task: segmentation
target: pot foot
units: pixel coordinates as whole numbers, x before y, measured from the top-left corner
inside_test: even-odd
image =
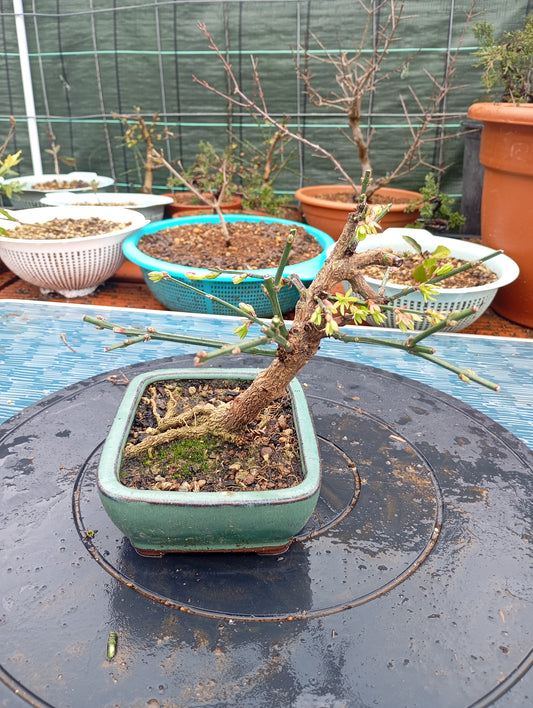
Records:
[[[246,548],[208,549],[142,549],[134,547],[134,550],[140,555],[144,557],[162,557],[167,554],[188,553],[253,553],[261,555],[274,555],[284,553],[290,546],[294,539],[292,539],[287,543],[281,546],[271,547]]]

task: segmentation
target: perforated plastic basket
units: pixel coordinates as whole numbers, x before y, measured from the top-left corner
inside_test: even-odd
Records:
[[[87,205],[102,206],[109,206],[132,209],[142,214],[150,221],[155,221],[163,219],[165,205],[171,204],[173,200],[169,196],[135,193],[121,192],[79,193],[59,191],[47,193],[40,201],[40,205],[51,206]]]
[[[51,174],[24,176],[7,179],[5,183],[19,182],[23,187],[23,191],[12,195],[10,199],[13,209],[26,209],[42,207],[41,200],[48,192],[45,190],[35,189],[33,185],[54,180],[65,181],[82,180],[89,184],[96,183],[99,190],[109,187],[115,183],[111,177],[101,176],[93,172],[82,172],[78,171],[59,175]],[[84,187],[67,190],[55,190],[54,194],[69,192],[91,192],[92,186]]]
[[[439,286],[439,294],[436,300],[426,303],[419,291],[393,301],[395,305],[417,311],[421,313],[430,308],[439,312],[462,310],[472,307],[478,307],[477,312],[446,329],[450,331],[457,332],[471,324],[482,315],[492,302],[498,289],[512,282],[518,277],[519,269],[516,263],[506,255],[500,254],[484,264],[499,277],[492,283],[476,287],[447,289],[443,286]],[[442,237],[421,229],[391,228],[380,234],[369,236],[358,245],[358,252],[377,248],[390,248],[396,252],[414,251],[402,237],[408,235],[418,242],[422,249],[431,252],[440,244],[449,248],[453,257],[468,261],[478,259],[495,251],[487,247],[458,238]],[[388,282],[384,294],[388,296],[401,292],[406,286],[392,284]],[[385,327],[396,328],[394,314],[389,311]],[[415,323],[415,329],[420,330],[427,329],[430,325],[424,317],[421,322]],[[381,281],[370,278],[365,279],[377,289]]]
[[[152,223],[128,237],[123,244],[123,250],[127,259],[140,266],[146,282],[152,293],[167,309],[191,312],[225,315],[232,314],[227,308],[201,295],[189,291],[177,284],[166,280],[154,283],[147,277],[150,271],[165,271],[177,279],[238,306],[242,302],[252,305],[258,317],[267,317],[272,315],[269,301],[262,291],[262,280],[254,278],[247,279],[239,285],[234,285],[231,275],[222,275],[213,280],[191,280],[185,276],[187,272],[208,275],[208,270],[173,264],[150,257],[138,249],[137,244],[143,235],[182,224],[219,222],[216,214],[199,217],[185,217]],[[287,274],[296,273],[304,284],[309,284],[320,269],[326,258],[326,249],[335,242],[325,232],[306,226],[306,230],[315,238],[324,250],[321,254],[310,260],[287,267],[283,273]],[[302,224],[277,218],[247,215],[229,215],[225,216],[228,222],[245,221],[279,223],[286,224],[288,228],[302,226]],[[296,286],[288,285],[283,287],[278,294],[283,313],[295,307],[299,295]],[[275,275],[276,269],[262,269],[257,273]]]
[[[118,223],[129,223],[127,227],[100,235],[80,238],[45,240],[27,240],[0,236],[0,257],[8,268],[20,278],[41,288],[43,292],[55,291],[67,297],[79,297],[90,293],[100,284],[113,275],[123,262],[122,242],[129,234],[145,225],[147,221],[141,214],[128,209],[105,207],[45,207],[34,209],[12,211],[13,216],[23,223],[43,223],[56,218],[99,218]],[[16,228],[16,223],[2,220],[2,227],[10,230]]]

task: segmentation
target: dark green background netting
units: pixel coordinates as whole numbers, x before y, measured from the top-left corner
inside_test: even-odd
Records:
[[[313,33],[329,49],[350,49],[359,38],[365,14],[358,0],[256,0],[196,2],[173,0],[25,0],[23,6],[44,172],[54,171],[46,132],[52,130],[64,156],[74,156],[78,168],[114,177],[119,186],[135,188],[141,183],[134,156],[122,143],[123,128],[112,117],[113,112],[130,112],[138,105],[148,117],[157,111],[174,136],[162,145],[170,157],[190,164],[202,139],[222,147],[227,141],[230,126],[237,141],[259,141],[259,129],[250,116],[235,109],[230,113],[225,102],[191,80],[193,74],[225,89],[225,75],[197,25],[202,20],[221,48],[228,51],[235,71],[245,88],[252,87],[250,55],[256,56],[270,112],[305,132],[306,137],[332,151],[357,180],[360,172],[354,149],[339,130],[345,127],[342,115],[316,109],[304,93],[295,73],[295,49],[307,42],[314,47]],[[416,52],[403,79],[396,73],[376,91],[368,122],[375,130],[372,151],[375,176],[386,172],[402,154],[408,128],[400,106],[399,95],[409,98],[409,84],[422,96],[432,88],[424,70],[442,78],[447,47],[456,47],[471,0],[407,0],[405,15],[390,66]],[[10,114],[17,119],[16,137],[9,150],[22,149],[24,157],[20,174],[33,174],[12,0],[0,0],[0,29],[3,48],[0,57],[0,143],[7,133]],[[446,104],[446,132],[458,132],[470,103],[483,97],[479,69],[475,69],[471,53],[476,44],[468,31],[460,57],[455,84],[459,86]],[[297,149],[290,167],[275,186],[290,193],[301,184],[338,181],[329,161],[314,156],[310,150]],[[520,28],[531,11],[531,0],[478,0],[480,14],[500,30]],[[444,142],[442,164],[448,166],[441,183],[444,190],[457,196],[462,192],[463,135]],[[428,169],[423,167],[394,186],[418,189]],[[325,87],[333,87],[333,78],[319,65],[315,66],[317,77]],[[165,191],[167,175],[160,169],[156,175],[156,189]],[[416,106],[411,100],[412,120],[416,121]]]

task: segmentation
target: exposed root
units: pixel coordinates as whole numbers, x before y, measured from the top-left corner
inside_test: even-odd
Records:
[[[235,425],[236,404],[242,394],[250,390],[249,382],[234,380],[207,381],[191,379],[186,381],[172,381],[158,382],[144,391],[129,432],[126,451],[121,462],[120,479],[124,485],[132,488],[187,492],[234,491],[250,490],[259,491],[292,487],[303,479],[303,472],[298,453],[298,440],[289,395],[274,401],[249,424]]]
[[[162,416],[154,414],[159,422],[156,428],[147,428],[146,432],[150,434],[138,443],[130,443],[125,447],[123,455],[124,459],[129,459],[140,456],[151,448],[182,438],[200,438],[208,434],[216,436],[227,441],[234,441],[238,439],[238,435],[226,431],[220,422],[221,416],[226,408],[227,404],[216,407],[208,403],[200,403],[184,413],[177,415],[171,414]],[[172,404],[171,408],[174,413],[177,407]]]

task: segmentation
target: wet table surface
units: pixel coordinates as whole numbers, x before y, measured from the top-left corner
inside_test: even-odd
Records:
[[[123,389],[109,381],[109,372],[128,377],[150,366],[150,359],[174,356],[189,366],[196,347],[153,342],[105,354],[103,348],[118,338],[81,323],[82,314],[99,314],[118,323],[229,338],[238,320],[189,316],[178,313],[138,311],[6,300],[0,304],[2,381],[0,387],[1,536],[0,705],[71,706],[281,706],[339,708],[343,706],[530,706],[533,700],[532,661],[533,603],[531,569],[532,467],[533,341],[446,334],[432,339],[440,355],[501,384],[499,394],[459,382],[453,374],[422,362],[415,376],[409,373],[410,357],[388,349],[327,343],[299,377],[307,387],[323,460],[324,483],[316,514],[294,544],[282,556],[239,555],[139,557],[103,513],[96,491],[95,474],[100,448]],[[115,659],[105,658],[109,631],[119,634]],[[234,364],[256,365],[256,358],[239,357]]]

